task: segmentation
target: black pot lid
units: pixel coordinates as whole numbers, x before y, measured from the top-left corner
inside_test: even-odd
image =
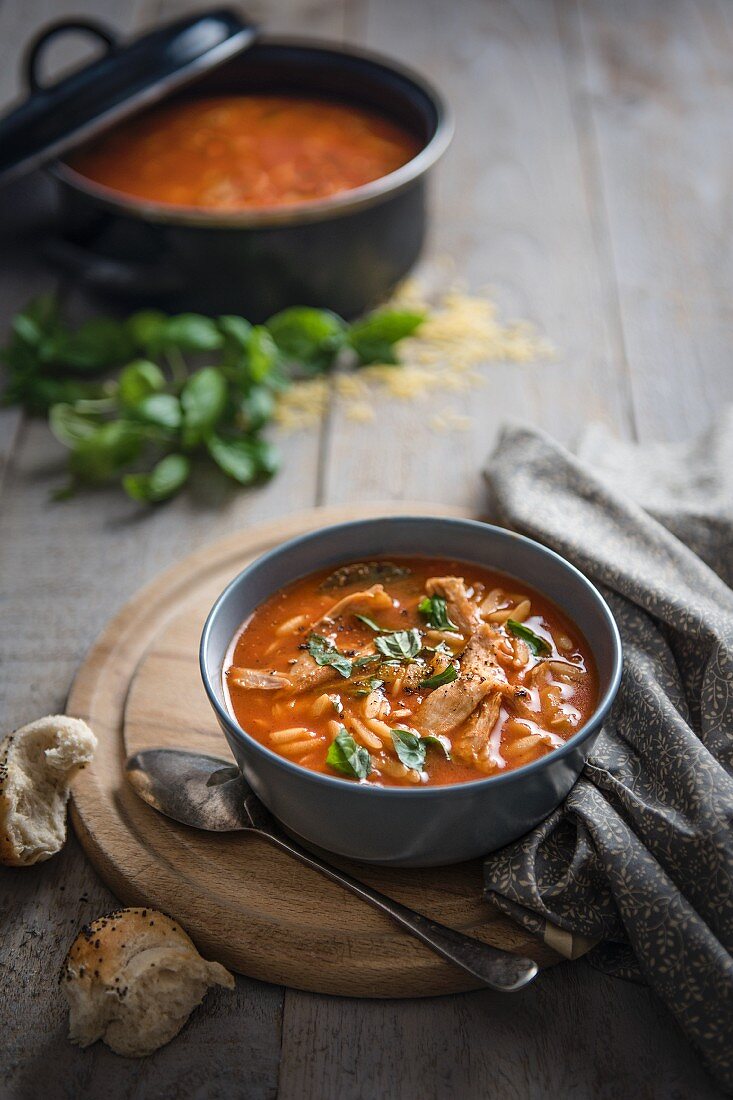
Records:
[[[251,45],[259,30],[228,9],[217,9],[179,20],[123,44],[110,29],[95,22],[76,19],[60,21],[46,28],[30,45],[25,61],[25,75],[30,91],[28,99],[0,120],[0,182],[5,182],[55,158],[205,73]],[[104,56],[51,85],[42,85],[38,72],[43,50],[53,38],[70,31],[89,34],[106,44]]]

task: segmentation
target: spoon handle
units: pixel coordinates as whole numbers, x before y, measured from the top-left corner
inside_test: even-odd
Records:
[[[306,865],[347,889],[391,918],[401,927],[419,939],[434,951],[460,968],[478,982],[502,992],[511,992],[521,989],[536,977],[539,968],[532,960],[503,951],[476,939],[468,937],[424,916],[389,898],[319,858],[285,835],[273,830],[257,829],[258,834]]]

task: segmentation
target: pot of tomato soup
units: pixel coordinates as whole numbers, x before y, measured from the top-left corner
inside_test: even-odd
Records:
[[[244,314],[255,322],[296,303],[330,309],[350,318],[382,301],[418,259],[426,229],[426,189],[429,172],[450,141],[451,124],[441,98],[423,79],[382,57],[323,43],[272,40],[258,42],[173,92],[120,121],[70,151],[49,168],[61,193],[63,233],[52,245],[52,256],[98,290],[131,301],[173,310]]]

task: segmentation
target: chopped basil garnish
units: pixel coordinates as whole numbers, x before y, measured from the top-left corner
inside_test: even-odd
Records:
[[[345,727],[341,726],[340,730],[329,747],[326,758],[326,762],[331,768],[349,777],[361,780],[366,778],[371,770],[371,758],[367,749],[356,744],[355,740],[348,732]]]
[[[426,753],[426,746],[418,735],[404,729],[396,728],[391,731],[392,738],[396,753],[400,761],[408,768],[421,771],[425,763]]]
[[[376,662],[380,662],[382,658],[378,652],[373,654],[367,654],[353,660],[353,666],[356,668],[363,668]]]
[[[370,679],[356,682],[351,692],[351,696],[358,697],[367,696],[384,685],[384,681],[380,679]]]
[[[440,747],[449,761],[451,759],[450,754],[451,743],[447,737],[434,735],[420,736],[409,730],[401,728],[395,728],[391,732],[396,753],[399,759],[406,767],[420,771],[424,768],[428,746],[436,745]]]
[[[420,632],[415,628],[404,631],[399,631],[379,636],[375,640],[375,646],[384,656],[390,659],[401,661],[414,659],[418,654],[422,646]]]
[[[550,654],[552,651],[550,644],[524,624],[511,619],[507,619],[506,627],[512,634],[526,642],[532,651],[534,655],[543,656]]]
[[[386,561],[370,562],[354,563],[341,567],[327,577],[319,586],[319,591],[328,591],[349,586],[358,583],[364,585],[370,585],[376,582],[384,583],[402,578],[411,574],[411,570],[407,567]]]
[[[436,688],[451,683],[457,679],[458,673],[455,665],[451,663],[441,672],[427,678],[419,683],[421,688]]]
[[[319,666],[329,666],[334,668],[342,677],[347,678],[351,675],[353,662],[344,655],[340,654],[336,647],[326,638],[317,634],[311,634],[307,643],[308,651]]]
[[[449,618],[446,599],[440,596],[434,595],[425,598],[418,604],[418,611],[427,617],[428,626],[434,629],[458,632],[458,628]]]
[[[425,736],[421,739],[426,746],[439,746],[443,751],[447,760],[451,761],[451,742],[445,735],[434,735],[430,734]]]
[[[372,619],[364,614],[355,613],[355,617],[365,624],[376,633],[380,633],[383,629]]]

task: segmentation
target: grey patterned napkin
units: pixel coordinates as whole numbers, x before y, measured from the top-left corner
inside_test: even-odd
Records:
[[[641,447],[616,441],[596,429],[587,437],[578,459],[541,433],[513,425],[505,429],[486,470],[493,518],[556,549],[600,585],[618,622],[624,645],[624,672],[618,699],[580,778],[560,808],[524,838],[487,858],[485,866],[486,897],[529,929],[541,933],[546,921],[600,941],[588,958],[608,972],[645,979],[663,999],[712,1072],[733,1090],[733,590],[733,409],[701,444]]]

